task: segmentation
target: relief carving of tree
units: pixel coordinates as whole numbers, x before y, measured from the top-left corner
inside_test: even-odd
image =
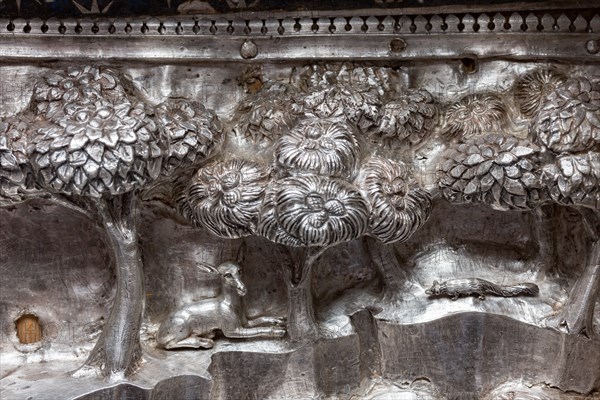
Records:
[[[593,243],[586,269],[573,288],[568,300],[559,315],[549,321],[550,325],[578,335],[593,336],[592,319],[595,302],[600,291],[600,245],[598,240],[600,231],[598,179],[600,168],[598,141],[600,130],[600,84],[596,81],[581,77],[566,79],[563,75],[553,71],[542,70],[532,72],[520,78],[515,85],[515,97],[522,114],[531,118],[528,138],[515,137],[499,130],[506,122],[507,116],[498,116],[495,112],[506,107],[497,105],[485,119],[474,108],[460,119],[497,121],[490,125],[491,132],[477,137],[472,125],[456,125],[451,117],[447,117],[447,124],[454,124],[445,131],[455,133],[460,142],[445,151],[445,161],[441,164],[439,185],[444,197],[453,202],[482,202],[501,210],[517,209],[534,211],[537,218],[534,227],[539,243],[541,254],[545,254],[547,263],[555,263],[555,244],[548,220],[552,216],[542,207],[549,203],[578,207],[589,230]]]
[[[221,128],[214,116],[201,107],[168,102],[161,106],[158,119],[154,108],[140,98],[131,84],[119,73],[110,69],[85,66],[51,72],[36,85],[29,110],[5,120],[0,126],[4,131],[0,156],[4,160],[1,165],[2,204],[38,197],[42,197],[79,211],[101,222],[109,238],[115,257],[117,283],[115,300],[102,332],[81,373],[92,369],[116,381],[132,373],[139,365],[141,354],[139,335],[145,298],[141,257],[138,241],[136,218],[139,191],[177,169],[209,157],[218,149],[222,139]]]
[[[292,340],[307,340],[316,337],[317,333],[311,294],[311,269],[316,260],[330,247],[368,235],[387,243],[406,240],[427,220],[432,206],[430,195],[420,188],[406,165],[386,159],[375,158],[362,166],[361,142],[370,134],[382,141],[377,125],[394,124],[394,134],[385,140],[415,142],[431,131],[438,112],[431,95],[423,91],[411,91],[402,95],[394,95],[385,71],[377,68],[353,67],[345,64],[332,67],[315,65],[305,68],[292,77],[292,83],[284,93],[294,93],[287,105],[292,116],[283,118],[285,103],[270,100],[269,88],[264,98],[249,97],[257,103],[244,102],[234,120],[236,124],[234,131],[262,144],[261,160],[251,161],[235,153],[200,169],[185,189],[178,208],[196,223],[220,237],[235,238],[251,234],[259,235],[281,245],[289,265],[288,291],[289,295],[288,332]],[[396,107],[388,107],[385,116],[378,114],[387,95]],[[244,110],[257,118],[251,119],[239,113]]]
[[[600,169],[598,154],[600,150],[600,82],[598,78],[574,77],[563,81],[544,100],[537,115],[533,119],[530,129],[531,137],[547,149],[555,158],[542,168],[542,178],[552,200],[560,204],[577,207],[581,212],[585,225],[588,229],[592,244],[585,269],[572,288],[568,299],[561,312],[550,321],[550,325],[566,332],[589,337],[593,337],[593,321],[594,307],[600,292],[600,193],[597,186]]]

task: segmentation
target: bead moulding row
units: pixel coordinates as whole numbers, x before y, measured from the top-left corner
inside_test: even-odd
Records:
[[[504,13],[408,15],[357,17],[332,16],[328,17],[278,17],[271,14],[264,18],[247,19],[237,16],[193,16],[132,18],[58,19],[0,19],[0,55],[6,61],[25,59],[100,59],[160,61],[223,60],[295,60],[318,59],[333,60],[350,58],[360,60],[455,58],[470,57],[483,58],[498,57],[520,60],[547,58],[586,61],[597,61],[600,37],[600,11],[586,9],[585,13],[514,12]],[[49,47],[48,37],[53,37]]]

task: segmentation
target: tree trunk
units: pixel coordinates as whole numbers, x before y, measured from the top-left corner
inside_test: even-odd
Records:
[[[584,210],[583,215],[586,224],[589,228],[593,238],[593,242],[583,274],[579,277],[571,290],[568,299],[559,315],[551,319],[548,324],[550,326],[568,333],[585,336],[591,339],[594,335],[593,328],[593,318],[595,305],[600,294],[600,238],[598,234],[600,229],[598,216],[592,210]]]
[[[393,249],[393,245],[386,245],[373,238],[367,238],[367,242],[372,261],[376,266],[384,282],[384,298],[392,302],[396,302],[401,300],[401,294],[407,279],[406,271],[401,266]]]
[[[539,270],[543,270],[545,272],[555,268],[557,259],[556,252],[554,227],[552,221],[553,208],[544,206],[536,208],[533,212],[533,221],[532,225],[533,235],[537,241],[538,250],[537,261],[539,265]]]
[[[116,202],[101,200],[97,201],[98,211],[109,237],[115,256],[116,282],[116,294],[110,315],[103,328],[102,332],[83,369],[90,368],[99,369],[101,374],[108,377],[110,381],[122,380],[136,369],[141,359],[141,349],[139,333],[141,325],[145,299],[144,295],[143,268],[137,233],[136,218],[136,197],[134,193],[122,195]]]
[[[316,323],[313,302],[311,279],[303,279],[300,283],[296,284],[290,282],[288,286],[288,294],[289,298],[288,309],[288,327],[287,331],[290,338],[293,342],[306,341],[315,340],[318,336],[318,331]]]
[[[290,249],[289,253],[291,257],[291,276],[288,280],[288,326],[287,330],[290,340],[294,342],[309,341],[315,340],[318,336],[318,332],[313,304],[312,283],[312,267],[314,263],[323,253],[326,249],[325,247],[319,248],[310,247],[312,248],[296,248]]]

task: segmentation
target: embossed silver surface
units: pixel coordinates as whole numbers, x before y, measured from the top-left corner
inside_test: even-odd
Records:
[[[0,354],[1,398],[279,399],[575,399],[599,396],[600,376],[600,12],[594,4],[570,8],[559,2],[478,6],[460,13],[455,6],[373,9],[368,10],[243,12],[135,18],[0,19]],[[22,343],[18,322],[24,314],[37,317],[43,333],[41,341]],[[228,9],[252,9],[257,3],[227,2]],[[107,6],[95,2],[85,10],[103,13]],[[198,2],[181,7],[215,13]]]

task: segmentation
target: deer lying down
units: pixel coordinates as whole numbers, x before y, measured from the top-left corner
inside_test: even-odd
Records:
[[[185,305],[170,314],[166,320],[160,326],[157,337],[158,345],[166,349],[189,348],[212,348],[214,343],[212,339],[218,329],[227,338],[255,338],[259,337],[278,338],[283,337],[286,333],[284,319],[269,317],[262,317],[248,321],[241,301],[247,290],[241,279],[241,267],[235,262],[224,262],[216,268],[212,266],[204,265],[198,266],[202,271],[221,275],[221,292],[217,297],[203,300]]]

